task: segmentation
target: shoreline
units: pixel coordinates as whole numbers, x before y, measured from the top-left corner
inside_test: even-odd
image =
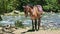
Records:
[[[19,29],[15,31],[12,33],[19,34],[60,34],[60,30],[44,30],[34,31],[26,32],[31,29]]]
[[[19,28],[12,32],[12,33],[17,34],[60,34],[60,29],[54,30],[49,29],[49,30],[40,29],[39,31],[27,31],[32,29],[27,27],[25,28]],[[2,33],[6,34],[3,32],[2,32]],[[1,26],[0,28],[1,30]]]

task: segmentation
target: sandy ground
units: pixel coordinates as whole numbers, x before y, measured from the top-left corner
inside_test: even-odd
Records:
[[[30,32],[26,32],[30,29],[19,29],[15,31],[12,33],[19,34],[60,34],[60,30],[42,30]]]
[[[58,30],[45,30],[41,29],[38,31],[34,31],[26,32],[31,29],[28,28],[24,29],[20,28],[12,32],[15,34],[60,34],[60,29]],[[0,29],[1,29],[1,28],[0,27]]]

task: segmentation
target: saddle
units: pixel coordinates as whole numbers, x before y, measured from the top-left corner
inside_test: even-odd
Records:
[[[41,5],[37,5],[37,8],[39,12],[38,13],[42,14],[43,12],[42,6]]]
[[[39,12],[43,12],[42,7],[43,6],[37,5],[37,8]]]

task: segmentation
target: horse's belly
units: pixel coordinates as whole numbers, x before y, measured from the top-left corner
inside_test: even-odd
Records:
[[[32,14],[31,19],[37,19],[37,16],[33,15]]]

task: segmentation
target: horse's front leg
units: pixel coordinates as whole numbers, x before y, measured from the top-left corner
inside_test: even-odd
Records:
[[[40,26],[41,21],[40,17],[39,19],[38,17],[38,31]]]
[[[32,30],[34,30],[34,23],[32,19]]]

